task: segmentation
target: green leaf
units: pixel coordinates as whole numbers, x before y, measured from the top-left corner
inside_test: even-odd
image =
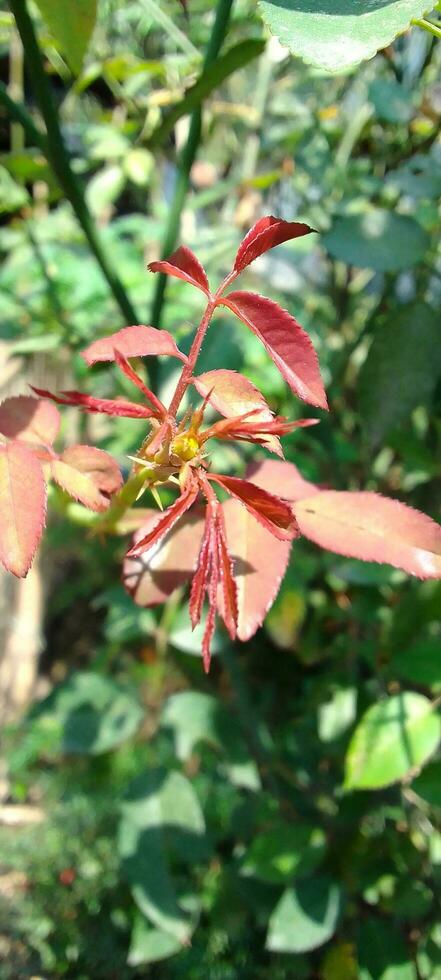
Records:
[[[285,891],[270,917],[266,945],[267,949],[273,952],[300,953],[315,949],[329,940],[335,932],[341,911],[342,897],[340,886],[326,877],[316,877],[301,881],[295,886]]]
[[[50,30],[66,57],[70,66],[76,73],[80,72],[85,54],[95,25],[97,10],[97,0],[35,0]]]
[[[181,861],[192,863],[207,856],[204,818],[197,798],[188,780],[178,772],[155,769],[137,777],[131,784],[125,801],[119,831],[119,849],[125,875],[131,885],[134,898],[139,908],[156,928],[169,934],[181,944],[187,944],[194,928],[194,917],[180,900],[179,890],[173,879],[171,864],[172,853],[177,854]]]
[[[118,164],[114,164],[104,168],[92,177],[86,189],[86,199],[89,207],[93,214],[97,216],[118,198],[124,186],[125,180],[122,168]]]
[[[441,924],[435,924],[426,937],[424,937],[418,947],[417,954],[417,962],[419,973],[421,980],[441,980]]]
[[[406,692],[381,701],[369,708],[360,721],[351,740],[346,758],[344,789],[377,789],[391,784],[403,778],[415,767],[422,765],[436,749],[441,733],[441,721],[433,710],[431,702],[420,694]]]
[[[340,737],[353,722],[356,715],[357,693],[356,688],[352,687],[338,688],[332,692],[330,700],[320,705],[318,709],[318,731],[319,737],[322,742],[329,742]]]
[[[143,964],[161,961],[183,950],[179,940],[166,931],[151,926],[143,915],[136,913],[127,960],[129,966],[136,967]]]
[[[374,80],[369,89],[369,99],[373,103],[377,117],[384,121],[394,123],[404,123],[408,122],[412,115],[413,111],[411,96],[411,92],[396,81],[392,79],[379,78]]]
[[[427,234],[413,218],[378,208],[373,208],[363,213],[336,218],[330,230],[322,238],[323,245],[332,256],[354,266],[365,267],[384,272],[388,271],[392,272],[411,267],[423,258],[429,243]]]
[[[377,329],[359,378],[359,394],[360,410],[365,422],[372,443],[377,444],[394,428],[407,419],[415,407],[430,403],[437,381],[441,374],[441,345],[439,341],[439,322],[435,312],[428,306],[420,302],[408,306],[382,327]],[[399,395],[395,383],[399,381]]]
[[[193,631],[191,624],[187,607],[181,607],[174,620],[168,638],[170,643],[179,650],[185,653],[200,657],[205,626],[205,616]],[[226,632],[218,627],[216,627],[211,647],[212,656],[220,653],[230,641]]]
[[[272,829],[257,835],[246,852],[241,863],[240,873],[246,877],[254,877],[270,883],[285,883],[297,876],[308,874],[315,868],[323,857],[325,846],[325,836],[322,830],[312,825],[294,823],[290,825],[281,824]]]
[[[387,47],[397,35],[408,28],[413,17],[420,17],[428,9],[427,0],[261,0],[259,5],[265,22],[269,28],[290,51],[312,65],[334,72],[340,72],[374,56],[378,50]]]
[[[430,763],[411,784],[411,788],[415,793],[432,806],[441,807],[441,759]]]
[[[12,213],[22,208],[29,203],[29,196],[27,190],[16,182],[5,167],[0,166],[0,215]]]
[[[257,39],[250,39],[239,43],[217,58],[214,64],[208,67],[202,74],[196,83],[188,89],[182,99],[166,113],[162,121],[150,136],[149,145],[154,147],[163,143],[181,117],[190,113],[216,88],[227,78],[237,70],[243,67],[262,53],[265,47],[265,41]]]
[[[96,755],[117,747],[135,733],[143,716],[142,708],[132,695],[108,678],[90,671],[74,673],[67,681],[60,685],[42,702],[32,711],[31,719],[45,724],[51,719],[58,725],[61,735],[61,748],[63,752]]]
[[[417,980],[416,970],[405,944],[399,932],[392,925],[374,917],[371,917],[361,924],[358,944],[359,974],[360,980]]]
[[[167,700],[161,716],[161,726],[173,731],[176,753],[180,760],[185,761],[190,757],[197,745],[204,742],[210,745],[226,758],[225,769],[230,781],[235,785],[254,790],[260,789],[260,780],[255,763],[251,760],[240,729],[235,719],[227,709],[213,696],[197,692],[186,691],[175,695]]]
[[[430,687],[437,693],[441,688],[441,663],[440,640],[432,639],[425,639],[411,646],[402,652],[398,651],[394,654],[390,665],[394,674],[414,683]]]

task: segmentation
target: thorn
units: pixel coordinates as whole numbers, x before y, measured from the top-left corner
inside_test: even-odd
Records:
[[[159,493],[156,487],[152,486],[149,488],[155,501],[157,504],[160,510],[163,511],[163,505],[160,498]]]

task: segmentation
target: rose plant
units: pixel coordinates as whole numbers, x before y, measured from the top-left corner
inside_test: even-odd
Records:
[[[247,640],[257,630],[278,593],[288,562],[292,542],[300,535],[341,555],[390,564],[422,579],[441,577],[441,529],[432,519],[400,502],[370,491],[350,492],[327,490],[304,479],[294,465],[285,461],[280,438],[298,427],[317,423],[317,418],[294,421],[273,414],[261,392],[242,374],[221,368],[197,375],[197,361],[207,331],[216,311],[224,307],[242,321],[261,341],[294,394],[313,407],[328,409],[315,349],[305,331],[293,317],[272,300],[253,293],[229,288],[246,267],[273,246],[314,232],[308,225],[267,216],[256,222],[239,246],[232,270],[213,293],[204,269],[190,249],[180,246],[167,260],[150,263],[149,270],[177,277],[204,293],[207,303],[188,355],[181,353],[169,332],[142,325],[130,326],[92,343],[82,354],[88,365],[113,361],[143,395],[144,403],[98,398],[73,390],[56,394],[34,387],[37,397],[10,397],[0,407],[0,561],[17,576],[27,575],[45,523],[47,478],[52,477],[65,491],[87,507],[102,514],[95,525],[102,532],[134,530],[134,538],[124,562],[123,581],[137,604],[148,607],[164,601],[178,586],[191,580],[189,607],[193,628],[201,621],[205,601],[208,607],[201,651],[206,672],[210,665],[210,646],[218,614],[232,639]],[[133,469],[124,485],[117,465],[108,454],[90,446],[73,446],[58,454],[53,447],[60,421],[55,403],[79,407],[84,411],[147,420],[148,432],[133,459]],[[207,446],[212,439],[252,443],[280,458],[253,462],[243,477],[212,472]],[[180,359],[183,368],[168,407],[148,388],[130,361],[158,354]],[[176,500],[163,512],[133,506],[147,489],[161,506],[159,489],[166,484],[177,488]],[[180,413],[184,395],[194,389],[201,399],[199,406]],[[220,417],[210,425],[203,422],[207,405]],[[220,501],[215,489],[219,488],[228,499]]]

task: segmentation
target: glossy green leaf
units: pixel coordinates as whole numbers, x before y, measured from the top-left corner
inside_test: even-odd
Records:
[[[360,980],[417,980],[416,970],[409,951],[400,933],[392,924],[375,917],[369,917],[361,924],[358,944],[359,976]]]
[[[270,29],[290,51],[312,65],[334,72],[340,72],[374,56],[378,50],[387,47],[397,35],[408,28],[412,18],[421,16],[427,9],[427,0],[278,0],[262,0],[259,4],[264,20]]]
[[[372,443],[377,444],[395,427],[407,419],[415,407],[430,403],[437,381],[441,374],[441,346],[439,336],[439,319],[435,312],[426,304],[419,302],[406,307],[384,325],[377,328],[359,379],[359,400],[361,413]],[[399,382],[399,398],[397,392],[395,381]]]
[[[329,232],[323,236],[322,243],[332,257],[355,266],[370,268],[377,271],[392,272],[412,267],[423,258],[428,246],[428,235],[412,217],[378,208],[373,208],[365,212],[336,218]]]
[[[119,834],[119,847],[124,873],[131,886],[134,899],[141,911],[150,921],[155,928],[168,933],[182,945],[188,942],[194,927],[194,918],[180,901],[179,891],[172,874],[172,855],[177,854],[182,862],[192,863],[207,856],[204,818],[197,798],[189,781],[178,772],[155,768],[138,777],[131,784],[123,806]]]
[[[80,72],[85,54],[95,25],[97,10],[97,0],[35,0],[50,30],[70,65],[76,73]]]
[[[411,788],[415,793],[432,806],[441,807],[441,758],[428,764],[412,783]]]
[[[441,980],[441,926],[438,922],[433,927],[428,934],[424,936],[418,947],[416,959],[419,973],[420,980]]]
[[[270,917],[266,944],[266,948],[272,952],[300,953],[315,949],[329,940],[335,932],[341,911],[342,895],[340,886],[326,877],[316,877],[300,881],[293,887],[285,891]]]
[[[406,692],[383,700],[369,708],[360,721],[350,742],[345,765],[345,789],[377,789],[391,784],[403,778],[415,767],[422,765],[436,749],[441,733],[441,722],[430,701],[422,695],[410,692]]]
[[[97,755],[115,748],[134,735],[144,715],[140,705],[130,693],[109,679],[91,671],[75,672],[67,681],[60,685],[42,702],[33,710],[32,717],[42,721],[52,720],[60,727],[62,751],[66,753]]]
[[[321,829],[310,825],[294,822],[290,825],[281,824],[256,836],[247,850],[241,863],[241,875],[272,883],[287,883],[297,876],[308,874],[318,865],[323,856],[325,847],[325,835]]]

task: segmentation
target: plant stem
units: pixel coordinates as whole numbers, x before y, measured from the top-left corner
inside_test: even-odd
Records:
[[[66,196],[70,202],[92,251],[108,283],[112,293],[125,319],[132,323],[137,323],[138,319],[127,293],[109,261],[93,220],[86,204],[81,186],[71,166],[70,159],[64,144],[58,117],[45,71],[32,20],[28,12],[26,0],[11,0],[10,4],[26,55],[26,68],[46,126],[47,137],[44,141],[44,151]],[[15,109],[15,118],[19,118]],[[5,105],[4,93],[2,97]]]
[[[32,118],[22,103],[18,102],[11,98],[4,83],[0,81],[0,103],[4,106],[10,117],[20,124],[25,131],[30,141],[42,151],[47,157],[48,151],[46,138],[42,132],[37,128]]]
[[[200,323],[195,335],[189,354],[188,359],[184,366],[168,410],[169,414],[174,417],[191,379],[198,356],[207,330],[215,307],[215,300],[211,299],[207,305]]]
[[[166,258],[175,248],[179,232],[182,211],[189,187],[190,179],[190,172],[198,150],[201,134],[201,108],[199,107],[191,113],[189,131],[186,143],[182,151],[178,164],[178,171],[174,197],[169,211],[169,215],[161,250],[161,259]],[[218,0],[215,19],[205,55],[202,72],[208,68],[216,59],[226,34],[229,19],[233,0]],[[166,286],[166,278],[165,274],[160,274],[157,281],[152,307],[151,322],[156,327],[160,327]]]
[[[424,18],[419,19],[415,18],[411,22],[413,26],[416,26],[421,28],[438,38],[441,38],[441,25],[435,24]]]

